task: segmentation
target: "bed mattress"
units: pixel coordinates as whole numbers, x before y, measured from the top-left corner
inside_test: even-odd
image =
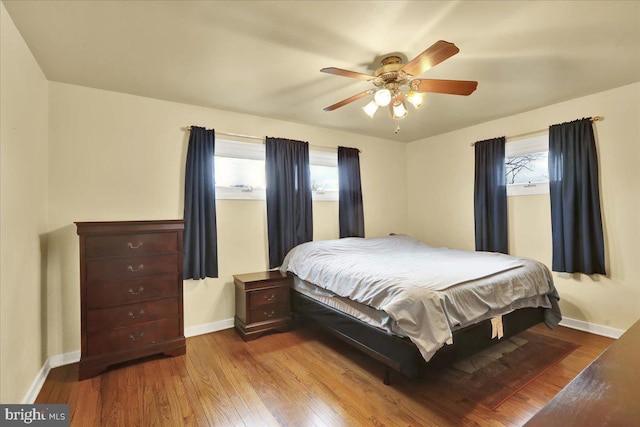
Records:
[[[407,337],[406,333],[396,324],[398,323],[385,312],[341,296],[303,280],[294,275],[293,284],[293,288],[297,291],[316,301],[326,305],[377,328],[400,337]],[[501,310],[489,310],[472,322],[463,323],[459,322],[451,326],[452,331],[460,330],[466,327],[494,317],[504,315],[520,308],[535,308],[540,307],[549,309],[551,306],[548,296],[544,295],[537,295],[532,297],[518,300],[513,302]],[[456,297],[450,295],[448,301]],[[458,294],[461,292],[457,291],[453,294]],[[457,311],[453,309],[449,311]]]
[[[558,298],[549,270],[541,262],[499,254],[477,253],[430,247],[408,236],[390,236],[385,238],[371,239],[350,238],[331,241],[305,243],[293,249],[286,257],[281,270],[293,273],[296,277],[296,289],[310,297],[393,334],[410,337],[427,361],[442,345],[452,343],[452,331],[526,307],[546,307],[545,322],[553,327],[561,318],[557,302]],[[436,269],[447,272],[443,276]],[[485,265],[495,261],[495,266]]]

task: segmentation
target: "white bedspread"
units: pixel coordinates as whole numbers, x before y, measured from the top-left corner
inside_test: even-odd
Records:
[[[448,316],[447,311],[457,310],[456,303],[449,298],[458,286],[522,267],[532,261],[496,253],[458,251],[445,248],[434,248],[405,235],[395,235],[376,239],[348,238],[338,240],[309,242],[298,246],[288,253],[280,270],[292,272],[300,278],[342,296],[386,312],[416,345],[427,361],[443,345],[452,341],[452,317],[458,319],[462,316]],[[548,269],[537,262],[536,268],[540,269],[540,276],[528,281],[537,283],[530,289],[508,283],[509,288],[517,288],[515,299],[543,295],[547,303],[546,293],[555,292]],[[497,306],[491,301],[474,301],[473,313],[465,313],[465,322],[473,322],[474,318],[492,311],[499,312],[501,306]],[[512,300],[501,295],[498,299],[506,308]]]

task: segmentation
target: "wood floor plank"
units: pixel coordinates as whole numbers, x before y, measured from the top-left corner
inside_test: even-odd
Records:
[[[75,385],[78,389],[78,399],[74,402],[69,401],[70,407],[70,424],[74,426],[94,426],[101,425],[102,413],[101,415],[102,406],[100,403],[102,400],[101,386],[102,378],[100,376],[82,381],[78,381]],[[75,364],[75,370],[77,373],[77,364]]]
[[[227,378],[232,389],[235,393],[232,398],[236,406],[242,409],[243,418],[248,425],[255,425],[274,426],[278,425],[270,410],[263,402],[253,386],[252,378],[247,373],[241,361],[247,361],[250,363],[255,363],[248,350],[244,341],[238,339],[232,329],[219,334],[210,334],[209,336],[214,342],[214,348],[223,348],[227,351],[221,351],[215,352],[215,362],[220,365]]]
[[[101,425],[109,427],[112,426],[120,426],[125,425],[125,406],[123,401],[127,399],[126,392],[126,376],[126,372],[112,370],[104,373],[101,377],[101,383],[100,385],[102,397],[101,404]]]
[[[213,340],[205,335],[201,340],[194,342],[187,354],[187,366],[197,391],[198,397],[202,403],[203,409],[211,425],[246,425],[229,396],[236,391],[223,388],[224,374],[220,365],[215,363],[215,353],[211,353]]]
[[[453,385],[437,386],[427,377],[413,381],[395,373],[392,386],[382,384],[383,367],[379,363],[329,335],[313,329],[301,328],[288,333],[270,335],[245,343],[232,329],[187,339],[187,355],[175,357],[158,356],[113,367],[99,376],[77,382],[77,364],[57,368],[51,371],[37,399],[38,403],[69,403],[72,426],[198,426],[326,426],[393,426],[400,425],[423,426],[482,426],[513,427],[522,425],[614,341],[613,340],[562,327],[552,331],[537,325],[532,331],[574,343],[580,347],[514,395],[494,411],[471,401]]]

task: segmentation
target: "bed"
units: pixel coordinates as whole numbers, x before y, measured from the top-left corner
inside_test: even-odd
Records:
[[[432,247],[405,235],[392,235],[375,239],[352,238],[304,243],[289,251],[280,269],[293,275],[292,307],[296,320],[314,322],[383,363],[385,367],[385,383],[389,382],[391,368],[413,378],[417,376],[427,361],[431,365],[439,365],[463,358],[492,344],[502,337],[509,337],[543,321],[553,329],[561,319],[557,295],[549,269],[538,261],[495,253],[463,251]]]

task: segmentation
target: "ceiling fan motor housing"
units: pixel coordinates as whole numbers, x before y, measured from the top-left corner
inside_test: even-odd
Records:
[[[398,90],[399,87],[406,84],[408,85],[413,76],[401,71],[400,70],[406,65],[401,62],[401,58],[397,56],[390,56],[384,58],[381,62],[381,66],[373,74],[377,77],[371,82],[378,88],[384,87],[393,92]]]

